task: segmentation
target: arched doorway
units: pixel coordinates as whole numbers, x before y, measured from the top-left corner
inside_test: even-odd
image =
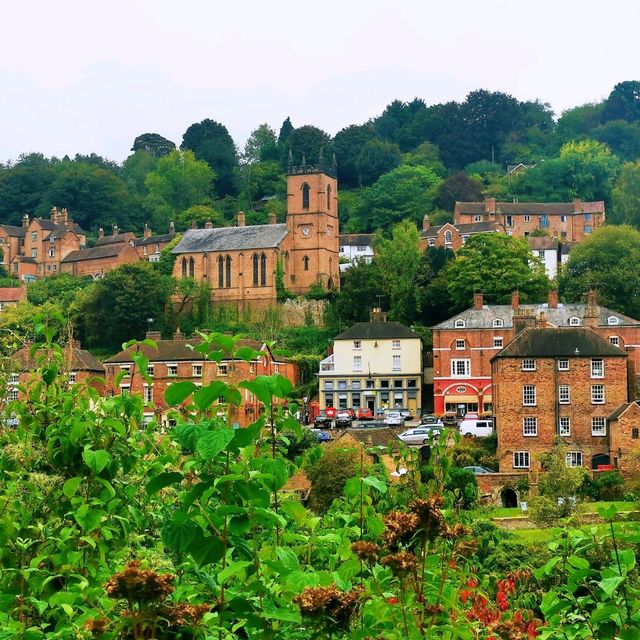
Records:
[[[335,288],[335,284],[332,276],[330,276],[328,280],[327,287],[329,291],[333,291]]]
[[[595,470],[597,469],[599,465],[610,465],[611,463],[609,455],[605,454],[597,454],[592,457],[592,463],[591,468]]]
[[[517,494],[515,490],[511,488],[503,488],[500,494],[502,506],[506,508],[514,508],[518,506],[518,498]]]

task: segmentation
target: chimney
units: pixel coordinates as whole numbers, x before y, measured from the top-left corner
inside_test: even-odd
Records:
[[[590,289],[587,295],[587,303],[584,322],[585,326],[593,328],[597,328],[599,323],[599,308],[597,302],[597,295],[596,290]]]
[[[161,332],[159,331],[147,331],[146,333],[146,337],[147,339],[156,340],[160,340],[161,338]]]
[[[587,306],[590,307],[597,307],[597,293],[594,289],[590,289],[588,292],[587,297]]]
[[[22,218],[22,227],[26,229],[29,225],[29,216],[28,214],[24,214]]]
[[[536,319],[535,310],[528,308],[518,308],[514,310],[513,321],[516,335],[527,328],[531,328],[535,327],[537,323]]]
[[[198,227],[197,221],[195,220],[194,219],[191,223],[190,228],[193,229],[197,229]]]
[[[387,314],[381,311],[380,307],[373,307],[370,312],[370,322],[387,322]]]
[[[270,213],[268,217],[268,224],[272,225],[277,223],[277,215],[274,213]]]
[[[205,223],[204,228],[207,229],[211,229],[213,228],[213,224],[211,220],[207,220]]]
[[[486,198],[485,201],[485,212],[488,213],[495,213],[496,211],[496,201],[495,197],[490,197],[492,198]]]
[[[182,340],[185,338],[184,337],[179,327],[177,327],[173,337],[174,340]]]
[[[536,323],[536,327],[544,328],[548,326],[547,317],[547,315],[545,311],[541,311],[538,319]]]
[[[104,238],[105,233],[103,228],[101,226],[98,231],[98,237],[99,239]]]
[[[169,234],[175,234],[175,225],[174,221],[170,221],[169,224]]]
[[[58,212],[57,207],[53,206],[51,210],[51,220],[56,223],[57,223],[58,219]]]
[[[240,227],[244,227],[246,223],[246,217],[244,212],[243,211],[239,211],[237,215],[237,226]]]
[[[69,218],[68,210],[65,208],[63,208],[61,213],[59,217],[59,221],[64,225],[66,226],[70,226],[71,221]]]
[[[148,238],[152,236],[152,232],[147,223],[145,223],[143,233],[143,238]]]
[[[425,231],[429,229],[430,227],[430,222],[429,217],[426,213],[423,218],[423,222],[422,229]]]
[[[548,308],[551,309],[557,309],[558,307],[558,294],[557,290],[553,290],[548,293]]]
[[[473,306],[474,310],[482,310],[483,308],[483,295],[480,291],[479,293],[474,293],[474,301]]]
[[[117,224],[114,224],[113,227],[112,234],[113,236],[117,236],[119,233],[119,228]]]
[[[580,213],[583,209],[582,205],[582,201],[580,198],[576,198],[574,199],[573,200],[573,209],[574,213]]]
[[[514,311],[516,311],[519,307],[519,294],[517,291],[513,291],[515,292],[512,292],[511,301],[511,306]]]

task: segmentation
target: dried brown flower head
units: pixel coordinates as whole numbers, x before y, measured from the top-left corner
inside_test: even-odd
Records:
[[[201,620],[204,614],[212,610],[212,605],[193,605],[185,603],[168,606],[163,606],[160,610],[160,616],[168,622],[170,628],[177,628],[187,626],[192,626]]]
[[[90,619],[85,622],[84,628],[91,632],[91,633],[94,638],[98,638],[106,632],[109,621],[104,618],[96,618],[94,619]]]
[[[125,599],[130,602],[150,602],[164,599],[174,591],[172,583],[175,578],[172,574],[161,575],[151,570],[144,570],[140,568],[140,561],[131,561],[124,570],[114,575],[104,586],[108,596],[115,599]]]
[[[367,561],[374,561],[377,557],[379,549],[378,545],[374,543],[360,540],[354,543],[351,546],[352,551],[358,556],[360,560]]]
[[[359,586],[347,592],[339,591],[335,585],[325,587],[310,587],[294,598],[294,602],[299,605],[302,615],[315,617],[326,615],[339,625],[347,625],[363,591],[363,587]]]
[[[412,512],[418,517],[420,526],[425,532],[429,539],[433,539],[440,534],[444,526],[444,519],[441,510],[443,503],[442,497],[438,495],[434,495],[428,499],[416,499],[410,506]]]
[[[409,552],[399,552],[399,553],[388,555],[384,557],[380,561],[382,565],[389,566],[394,574],[400,576],[412,572],[417,569],[418,564],[418,560],[414,554]]]
[[[448,540],[456,540],[471,533],[470,529],[461,523],[457,523],[451,526],[445,524],[442,529],[442,537]]]
[[[390,548],[396,548],[399,543],[409,541],[413,535],[419,524],[419,520],[418,516],[412,513],[391,512],[384,517],[385,529],[382,537],[386,545]]]

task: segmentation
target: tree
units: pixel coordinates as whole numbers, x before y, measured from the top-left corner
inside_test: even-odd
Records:
[[[289,150],[291,150],[294,161],[294,165],[299,165],[302,161],[303,155],[307,164],[317,164],[320,154],[321,149],[326,161],[330,161],[333,151],[330,145],[330,138],[328,134],[315,126],[309,125],[305,125],[293,130],[288,139],[282,158],[283,162],[288,163],[288,158]]]
[[[131,151],[134,152],[141,151],[145,151],[158,158],[166,156],[177,147],[175,143],[156,133],[145,133],[135,138]]]
[[[275,131],[266,123],[261,125],[251,133],[245,144],[244,150],[242,156],[242,161],[246,164],[255,164],[259,162],[272,161],[277,161],[279,157],[278,148],[278,143]]]
[[[343,449],[339,447],[331,447],[324,450],[324,455],[307,469],[307,474],[312,483],[312,487],[309,497],[309,506],[315,513],[322,513],[326,512],[334,500],[342,496],[345,484],[350,479],[356,476],[359,464],[359,454],[353,449]]]
[[[446,278],[440,276],[446,272],[446,268],[455,258],[454,252],[450,249],[443,247],[430,247],[421,255],[416,274],[417,304],[421,321],[428,326],[432,326],[450,317],[452,305],[447,286]]]
[[[591,134],[595,139],[605,144],[618,156],[624,160],[635,160],[640,158],[640,123],[631,123],[621,120],[612,120],[593,130]]]
[[[378,275],[377,266],[375,262],[368,263],[363,260],[359,260],[344,273],[341,278],[341,288],[336,298],[335,305],[335,317],[331,319],[334,326],[338,331],[357,322],[363,322],[368,321],[371,307],[375,305],[378,295],[382,295],[384,300],[387,296]]]
[[[559,288],[561,295],[571,302],[579,301],[590,288],[597,289],[600,303],[617,311],[633,317],[640,317],[640,231],[628,226],[606,226],[597,230],[582,243],[578,245],[571,251],[568,262],[560,273]]]
[[[452,211],[456,201],[479,201],[482,197],[482,183],[479,179],[467,176],[465,172],[457,172],[444,180],[439,186],[436,192],[434,200],[434,204],[443,210]]]
[[[523,302],[540,300],[546,295],[551,285],[540,260],[532,255],[527,240],[497,233],[483,233],[471,236],[459,250],[455,260],[451,262],[444,273],[449,294],[456,309],[462,309],[472,304],[474,292],[482,291],[494,304],[503,304],[509,302],[513,291],[518,290]]]
[[[558,121],[555,134],[556,146],[557,150],[565,143],[572,140],[579,140],[590,136],[591,132],[601,123],[603,106],[602,104],[586,104],[564,111]]]
[[[176,219],[177,228],[181,230],[188,229],[195,222],[198,227],[202,228],[206,223],[211,222],[214,227],[221,227],[224,223],[222,214],[211,206],[202,204],[196,204],[186,209],[179,214]]]
[[[151,263],[140,262],[121,266],[107,273],[104,278],[81,292],[76,303],[76,317],[80,332],[88,343],[105,348],[117,348],[126,341],[133,338],[142,339],[148,328],[148,318],[154,318],[154,327],[161,328],[163,316],[173,288],[173,282],[171,278],[160,273]]]
[[[613,223],[620,224],[625,224],[640,228],[640,161],[634,163],[630,162],[623,165],[619,178],[615,185],[612,193],[613,213],[610,218]]]
[[[398,145],[394,143],[386,142],[374,139],[366,143],[362,149],[356,160],[356,165],[359,181],[362,186],[367,186],[373,184],[378,178],[399,166],[402,161],[402,154]]]
[[[274,161],[265,161],[243,167],[243,175],[248,191],[248,196],[251,201],[259,200],[262,196],[271,196],[279,193],[286,194],[286,181],[283,175],[281,167],[279,163]]]
[[[336,134],[333,141],[333,145],[337,160],[338,178],[342,187],[355,187],[359,186],[359,178],[357,162],[360,155],[365,145],[369,142],[375,139],[375,131],[369,123],[364,125],[352,125],[343,129]]]
[[[421,254],[419,233],[415,224],[409,220],[404,220],[393,227],[391,238],[385,238],[382,231],[378,231],[374,240],[375,262],[381,284],[388,297],[390,315],[396,320],[408,325],[412,323],[417,316],[418,308],[416,281]]]
[[[29,283],[27,290],[27,298],[29,302],[37,306],[41,306],[47,302],[56,302],[60,304],[62,308],[68,308],[74,300],[78,291],[90,285],[93,281],[91,277],[76,277],[66,273],[58,273],[58,274]]]
[[[147,193],[147,189],[145,183],[147,175],[156,169],[158,161],[158,157],[145,150],[139,150],[127,157],[122,168],[122,177],[126,184],[130,192],[144,197]]]
[[[236,149],[234,142],[225,126],[210,119],[206,119],[198,123],[192,124],[184,134],[181,149],[193,151],[197,159],[205,161],[214,173],[214,185],[217,195],[221,198],[227,195],[233,195],[237,194],[236,177],[236,172],[238,164]]]
[[[289,116],[283,121],[278,136],[277,143],[278,147],[281,151],[289,148],[288,143],[291,135],[294,129]]]
[[[604,103],[602,114],[602,121],[605,122],[612,120],[625,120],[629,122],[635,122],[640,120],[640,81],[624,81],[615,85],[612,91]]]

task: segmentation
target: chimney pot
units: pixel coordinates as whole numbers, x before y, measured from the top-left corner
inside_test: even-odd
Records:
[[[588,292],[587,297],[587,306],[590,307],[596,307],[597,305],[597,293],[594,289],[590,289]]]
[[[548,293],[548,307],[551,309],[557,309],[559,300],[558,298],[558,294],[557,290],[553,290]]]
[[[270,213],[268,217],[268,223],[271,224],[276,224],[277,222],[277,217],[275,213]]]
[[[211,220],[207,220],[205,223],[204,228],[207,229],[211,229],[213,228],[213,224]]]
[[[114,224],[113,227],[112,231],[112,235],[115,236],[119,234],[119,228],[117,224]]]
[[[483,308],[483,295],[480,291],[480,293],[474,293],[474,309],[477,310],[482,310]]]
[[[373,307],[370,312],[370,322],[387,322],[387,314],[378,307]]]
[[[170,221],[169,224],[169,233],[171,234],[175,233],[175,225],[174,221]]]
[[[24,214],[22,220],[22,224],[23,228],[27,228],[29,225],[29,216],[28,214]]]
[[[423,230],[428,230],[430,227],[430,222],[429,217],[426,213],[423,218],[423,224],[422,226]]]
[[[197,229],[198,227],[197,221],[195,220],[194,219],[191,223],[190,228],[193,229]]]
[[[237,226],[240,227],[244,227],[246,223],[246,217],[244,212],[243,211],[239,211],[237,215]]]
[[[148,238],[151,237],[152,233],[147,223],[145,223],[144,227],[143,236],[144,238]]]
[[[104,230],[101,226],[98,231],[98,238],[103,238],[105,234]]]
[[[515,291],[512,293],[511,302],[511,306],[514,311],[518,309],[519,307],[519,292]]]

